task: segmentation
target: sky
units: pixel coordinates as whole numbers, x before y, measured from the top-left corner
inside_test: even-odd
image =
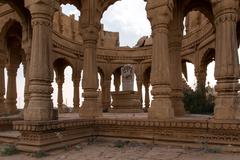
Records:
[[[120,46],[128,46],[133,47],[142,36],[149,36],[151,33],[151,29],[150,22],[148,21],[145,9],[146,3],[142,0],[122,0],[117,2],[111,6],[105,11],[101,20],[101,23],[104,24],[104,30],[109,31],[119,32],[120,38]],[[69,106],[73,106],[73,84],[71,79],[72,71],[71,67],[67,67],[65,70],[65,82],[63,85],[63,102]],[[22,108],[24,104],[24,85],[23,69],[22,64],[18,70],[17,77],[17,87],[18,99],[17,97],[18,104],[17,104],[19,108]],[[71,5],[67,4],[68,5],[62,5],[62,9],[63,13],[67,15],[74,14],[77,21],[79,19],[80,13],[77,8]],[[193,89],[196,85],[196,78],[194,75],[194,66],[188,62],[187,66],[188,72],[188,83]],[[209,81],[211,86],[213,86],[217,83],[214,79],[214,62],[208,66],[207,75],[207,82]],[[53,96],[54,106],[57,106],[57,83],[52,83],[54,90]],[[5,78],[6,86],[7,88],[7,75]],[[114,90],[113,83],[111,86],[111,90]],[[80,94],[82,93],[82,89],[80,89]],[[136,83],[134,88],[136,91]]]

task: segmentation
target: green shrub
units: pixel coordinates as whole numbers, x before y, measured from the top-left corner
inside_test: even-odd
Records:
[[[205,88],[203,89],[197,89],[196,91],[190,90],[185,90],[184,92],[184,96],[183,100],[184,102],[184,106],[186,110],[187,111],[188,111],[192,114],[212,114],[214,109],[214,97],[215,96],[211,95],[206,96],[206,90]]]
[[[121,148],[123,148],[126,144],[128,142],[120,141],[122,140],[118,140],[114,142],[114,147]]]
[[[41,151],[39,151],[34,153],[33,152],[32,157],[38,158],[42,158],[48,156],[48,153]]]
[[[88,142],[87,140],[88,145],[91,145],[96,143],[97,142],[97,138],[95,137],[92,137],[88,138]]]
[[[15,146],[13,145],[5,145],[7,146],[2,146],[4,147],[0,148],[0,155],[3,156],[9,156],[19,153],[19,152]]]

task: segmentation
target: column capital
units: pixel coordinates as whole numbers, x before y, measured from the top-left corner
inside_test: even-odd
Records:
[[[92,25],[86,26],[81,27],[81,29],[80,33],[82,37],[84,42],[85,42],[85,44],[89,42],[91,42],[95,44],[95,42],[96,44],[99,36],[100,26],[99,28],[100,24],[99,22],[99,26]]]
[[[73,79],[73,83],[74,87],[79,87],[80,83],[80,79]]]
[[[16,72],[19,67],[19,65],[17,64],[7,64],[6,68],[8,69],[6,70],[12,70],[10,71],[14,70],[15,71],[16,69]]]
[[[213,7],[213,11],[215,18],[215,24],[224,23],[222,22],[229,21],[233,21],[237,22],[238,20],[238,14],[239,4],[239,0],[211,0],[212,5]]]
[[[65,80],[59,79],[56,80],[56,81],[59,86],[62,85],[63,85],[64,81]]]
[[[111,75],[110,74],[106,74],[104,77],[104,81],[111,81],[112,79]]]
[[[150,85],[150,81],[143,81],[143,85],[148,88]]]
[[[60,82],[64,82],[64,74],[56,74],[56,78],[55,79],[57,83]]]
[[[174,3],[173,0],[148,0],[146,8],[147,12],[147,16],[152,26],[152,28],[153,30],[157,28],[167,28],[170,21],[172,20],[173,14]],[[161,30],[159,31],[163,31],[165,30]]]
[[[29,9],[32,15],[32,18],[35,18],[36,15],[41,14],[47,15],[49,16],[53,15],[54,11],[58,9],[58,5],[59,6],[57,1],[55,0],[25,0],[25,7]]]

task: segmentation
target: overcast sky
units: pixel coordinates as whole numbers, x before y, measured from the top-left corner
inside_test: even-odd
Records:
[[[120,45],[123,46],[134,46],[139,39],[143,36],[150,35],[151,33],[151,28],[150,23],[147,17],[145,9],[146,4],[147,3],[142,0],[120,0],[122,1],[118,1],[108,8],[104,13],[102,18],[101,23],[104,24],[104,30],[109,31],[119,32],[120,34]],[[68,5],[66,5],[62,7],[63,12],[68,15],[71,14],[76,14],[75,18],[78,19],[80,13],[74,6]]]

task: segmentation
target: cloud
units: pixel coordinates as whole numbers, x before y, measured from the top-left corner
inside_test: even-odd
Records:
[[[103,15],[103,17],[101,21],[104,25],[104,29],[108,31],[110,31],[119,32],[120,36],[120,44],[123,46],[127,45],[132,46],[134,46],[140,37],[151,34],[151,28],[150,23],[147,18],[147,15],[145,10],[146,2],[145,2],[141,0],[123,0],[117,2],[108,8],[108,9]]]
[[[147,15],[145,10],[146,2],[145,2],[141,0],[123,0],[117,2],[108,8],[105,12],[102,18],[101,23],[104,24],[104,29],[107,31],[119,32],[120,36],[120,45],[123,46],[134,46],[141,37],[146,35],[150,35],[151,33],[151,28],[150,23],[147,18]],[[62,5],[62,9],[63,13],[67,15],[74,14],[76,19],[80,14],[79,10],[76,7],[72,5],[66,4],[68,5]]]
[[[62,9],[62,12],[65,14],[69,16],[70,15],[75,15],[75,20],[79,20],[80,12],[74,5],[67,4],[65,5],[61,5]]]

